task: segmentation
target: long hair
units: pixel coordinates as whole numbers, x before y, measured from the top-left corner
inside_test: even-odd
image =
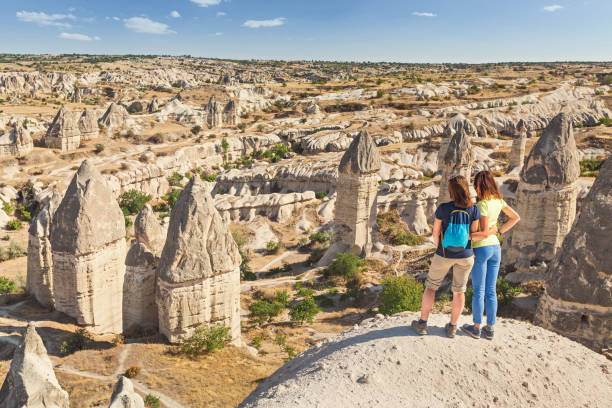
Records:
[[[476,191],[478,201],[494,198],[503,199],[503,197],[493,176],[493,174],[489,171],[484,170],[477,173],[474,179],[474,187]]]
[[[450,196],[455,206],[463,208],[469,208],[474,205],[470,196],[469,187],[467,179],[463,176],[455,176],[449,180],[448,184],[448,188]]]

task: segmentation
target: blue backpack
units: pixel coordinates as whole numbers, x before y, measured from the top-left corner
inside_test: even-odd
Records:
[[[471,218],[468,212],[463,210],[452,210],[449,216],[447,229],[442,234],[442,242],[443,254],[447,250],[450,252],[460,252],[467,248],[469,241]]]

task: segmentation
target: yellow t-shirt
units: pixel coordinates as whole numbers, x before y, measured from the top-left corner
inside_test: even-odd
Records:
[[[497,224],[498,218],[502,210],[507,205],[503,199],[493,198],[478,201],[477,205],[481,215],[488,217],[488,227],[490,228]],[[492,235],[482,240],[473,242],[471,247],[475,248],[493,245],[499,245],[500,243],[496,235]]]

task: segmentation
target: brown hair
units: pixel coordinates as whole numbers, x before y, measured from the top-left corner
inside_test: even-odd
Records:
[[[503,199],[503,197],[491,172],[485,170],[477,173],[474,179],[474,187],[476,191],[478,201],[494,198]]]
[[[472,200],[470,196],[469,187],[467,179],[463,176],[455,176],[449,180],[448,185],[448,189],[452,200],[455,206],[463,208],[469,208],[473,206]]]

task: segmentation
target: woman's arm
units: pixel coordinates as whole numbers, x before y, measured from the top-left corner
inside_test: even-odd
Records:
[[[437,218],[434,221],[432,233],[432,238],[435,245],[437,248],[439,245],[440,233],[442,225],[442,220]]]
[[[514,227],[514,225],[520,221],[520,215],[513,209],[510,206],[506,205],[502,210],[508,217],[509,219],[503,226],[499,228],[499,232],[503,234],[504,233],[508,231],[512,228]]]
[[[497,232],[496,226],[494,226],[490,229],[488,229],[488,216],[482,216],[479,220],[472,222],[470,230],[471,232],[471,239],[475,241],[479,241],[486,238],[491,235]]]

